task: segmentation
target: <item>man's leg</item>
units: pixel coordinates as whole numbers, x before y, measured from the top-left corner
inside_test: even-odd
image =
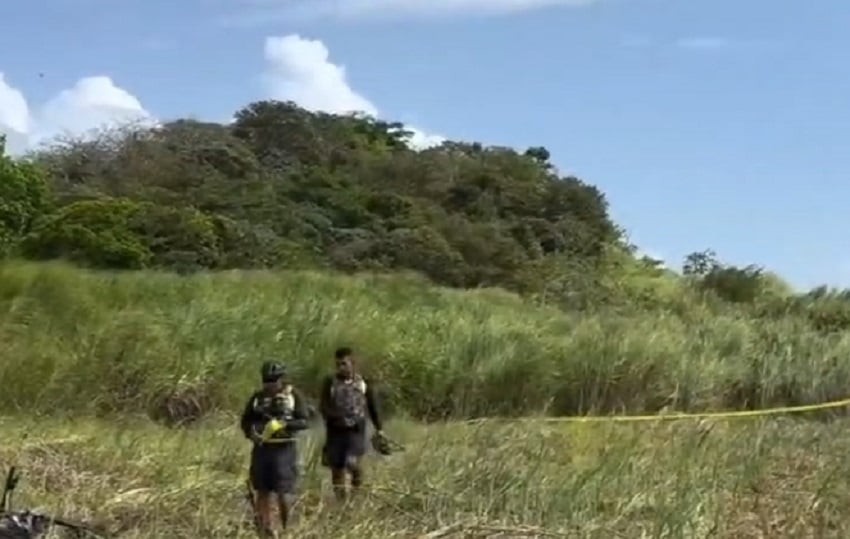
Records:
[[[339,501],[344,501],[346,497],[346,475],[347,440],[344,432],[328,430],[326,440],[324,448],[323,460],[326,465],[331,471],[331,480],[335,497]]]
[[[292,508],[294,504],[295,497],[294,493],[280,492],[278,494],[278,506],[281,524],[283,530],[286,530],[289,526]]]
[[[268,456],[259,448],[255,448],[251,455],[250,474],[251,481],[255,494],[256,521],[259,527],[258,533],[264,537],[273,537],[272,517],[273,507],[271,497],[274,491],[274,485],[269,481]]]
[[[346,469],[343,467],[335,467],[331,469],[331,477],[334,494],[337,500],[341,502],[345,501],[347,492],[346,491]]]
[[[363,484],[364,479],[363,462],[363,457],[366,451],[366,435],[365,430],[362,432],[354,432],[349,435],[347,446],[346,467],[351,476],[351,486],[354,491],[359,491]]]
[[[291,510],[295,499],[298,475],[297,448],[295,442],[281,446],[276,449],[275,457],[274,478],[276,489],[278,505],[282,529],[286,530],[290,522]]]
[[[272,537],[274,536],[272,524],[272,501],[271,499],[272,493],[268,491],[257,491],[256,496],[257,517],[260,528],[259,532],[262,537]]]
[[[348,470],[351,475],[351,482],[352,492],[355,493],[359,491],[363,484],[363,473],[362,458],[355,456],[350,456],[349,459]]]

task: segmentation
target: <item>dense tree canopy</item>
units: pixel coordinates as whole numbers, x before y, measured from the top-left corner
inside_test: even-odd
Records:
[[[2,157],[0,173],[0,255],[44,259],[64,258],[87,267],[109,269],[165,268],[184,272],[206,269],[257,268],[322,268],[343,271],[417,271],[439,284],[455,287],[499,286],[571,308],[636,305],[675,309],[683,295],[702,298],[712,305],[755,306],[762,317],[792,310],[810,313],[809,304],[828,300],[829,310],[810,315],[820,327],[831,328],[850,326],[847,294],[825,290],[793,298],[786,285],[756,266],[741,268],[721,264],[711,251],[693,253],[685,262],[682,277],[660,267],[656,260],[639,258],[609,214],[604,193],[577,178],[561,176],[543,146],[522,150],[452,140],[422,151],[412,148],[404,125],[356,115],[343,116],[307,111],[290,102],[260,101],[239,110],[229,125],[181,119],[150,128],[126,127],[79,139],[61,140],[18,161]]]
[[[532,148],[523,153],[506,148],[452,142],[419,152],[410,148],[404,126],[364,117],[311,113],[289,102],[256,102],[237,112],[231,126],[180,119],[153,129],[111,131],[93,139],[64,141],[29,157],[46,171],[59,208],[45,215],[31,231],[15,223],[15,232],[22,236],[21,253],[31,258],[65,258],[96,268],[236,268],[321,266],[344,270],[415,270],[449,287],[502,286],[519,290],[528,285],[525,275],[545,257],[566,256],[592,268],[606,247],[622,240],[610,218],[604,194],[575,178],[558,176],[544,148]]]

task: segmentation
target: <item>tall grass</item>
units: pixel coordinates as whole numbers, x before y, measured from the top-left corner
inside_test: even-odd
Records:
[[[0,411],[26,410],[56,413],[162,412],[164,405],[196,407],[198,413],[213,409],[236,410],[256,383],[258,364],[268,357],[281,358],[290,365],[297,383],[312,395],[321,376],[332,367],[332,352],[338,345],[351,345],[364,356],[365,367],[379,382],[389,404],[416,417],[526,414],[545,410],[559,414],[618,411],[653,411],[666,406],[684,410],[725,409],[816,402],[844,396],[850,386],[850,336],[824,337],[793,318],[768,323],[731,314],[708,318],[697,309],[688,318],[652,311],[640,316],[573,316],[554,309],[535,307],[514,296],[495,290],[459,291],[430,287],[415,277],[339,276],[307,272],[231,272],[184,277],[161,273],[93,273],[58,264],[5,263],[0,270]]]
[[[847,336],[821,336],[793,316],[769,323],[733,313],[711,316],[697,304],[689,312],[577,316],[527,303],[515,296],[492,290],[462,292],[431,287],[415,277],[346,277],[307,272],[235,272],[182,277],[159,273],[93,273],[58,264],[5,263],[0,274],[0,463],[22,465],[25,474],[17,504],[99,522],[123,539],[250,537],[249,516],[242,496],[248,452],[233,415],[256,384],[258,364],[269,356],[286,360],[300,386],[309,394],[332,365],[332,350],[343,343],[357,348],[393,406],[415,417],[628,411],[653,411],[665,406],[686,410],[740,408],[821,401],[843,396],[850,383]],[[451,537],[742,538],[850,537],[850,519],[843,513],[850,500],[847,421],[824,422],[756,418],[736,421],[550,425],[531,419],[475,425],[449,422],[424,426],[397,418],[388,429],[409,451],[383,459],[369,456],[366,494],[347,511],[335,511],[326,471],[319,467],[317,430],[305,432],[299,443],[303,473],[294,538],[393,537],[435,539]],[[177,430],[154,424],[146,417],[195,416],[194,426]]]
[[[837,429],[814,421],[753,421],[725,424],[672,423],[542,426],[533,421],[472,427],[456,424],[433,425],[426,428],[396,421],[389,429],[409,446],[407,452],[380,459],[371,455],[367,462],[367,491],[347,512],[334,505],[326,470],[317,466],[319,441],[311,431],[300,442],[303,477],[292,538],[494,538],[520,537],[738,539],[844,538],[850,536],[850,524],[845,509],[850,500],[847,426]],[[224,426],[208,418],[196,428],[175,430],[133,420],[119,422],[31,420],[0,421],[0,461],[22,464],[24,473],[16,506],[36,508],[100,524],[122,539],[251,537],[250,518],[243,494],[248,449],[230,420]]]

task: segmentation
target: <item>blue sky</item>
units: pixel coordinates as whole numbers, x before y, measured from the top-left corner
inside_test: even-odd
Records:
[[[426,134],[520,147],[546,145],[558,166],[598,186],[607,194],[613,215],[640,247],[678,266],[686,253],[711,247],[727,262],[762,264],[802,288],[824,283],[850,287],[850,252],[845,234],[850,225],[850,107],[850,3],[846,0],[534,0],[310,0],[40,0],[36,2],[7,2],[0,26],[0,126],[21,149],[46,134],[95,128],[94,123],[135,113],[161,118],[187,116],[222,121],[249,101],[266,97],[295,98],[308,107],[330,109],[367,108],[381,116],[408,122]]]

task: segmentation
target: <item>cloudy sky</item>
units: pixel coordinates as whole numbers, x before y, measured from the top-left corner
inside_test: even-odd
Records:
[[[559,167],[599,186],[608,196],[614,217],[643,249],[678,266],[686,253],[711,247],[729,262],[764,264],[802,288],[822,283],[850,286],[850,251],[845,232],[850,228],[850,61],[850,2],[843,0],[121,0],[41,0],[6,3],[0,26],[0,126],[17,152],[61,132],[81,133],[109,122],[186,116],[223,122],[249,101],[264,98],[293,99],[308,108],[335,111],[361,110],[413,125],[423,146],[445,137],[516,146],[546,145]]]

